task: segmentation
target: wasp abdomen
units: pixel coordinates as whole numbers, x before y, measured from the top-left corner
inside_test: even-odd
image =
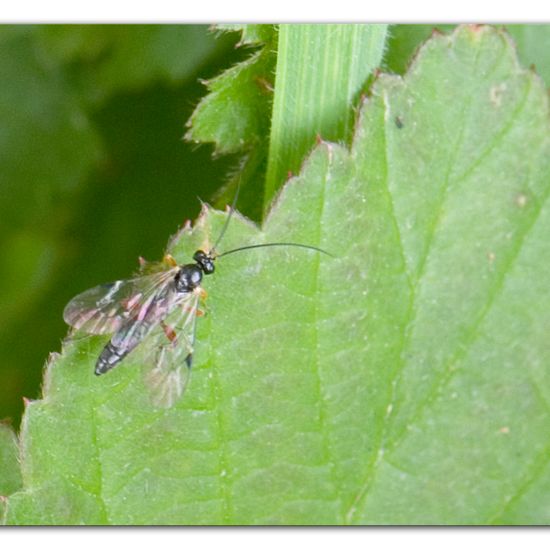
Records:
[[[103,349],[96,363],[95,372],[96,375],[100,375],[105,373],[114,367],[129,353],[130,349],[114,346],[110,340]]]

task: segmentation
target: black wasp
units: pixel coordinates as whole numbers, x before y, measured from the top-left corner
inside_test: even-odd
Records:
[[[151,364],[146,376],[146,381],[151,390],[153,402],[158,407],[170,407],[182,396],[190,373],[195,339],[196,319],[200,315],[199,304],[205,293],[201,286],[203,277],[214,273],[216,259],[235,252],[269,246],[294,246],[329,254],[317,247],[298,243],[269,243],[244,246],[220,254],[216,253],[216,247],[225,232],[234,211],[232,207],[216,244],[207,252],[198,249],[193,256],[193,263],[180,265],[169,255],[161,262],[147,266],[149,273],[130,279],[97,286],[78,295],[69,302],[63,313],[65,322],[76,329],[92,335],[112,334],[110,341],[105,345],[96,362],[95,374],[102,375],[117,365],[143,341],[147,339],[149,352],[147,362]]]

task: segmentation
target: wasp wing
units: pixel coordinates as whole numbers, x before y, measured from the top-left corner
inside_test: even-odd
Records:
[[[156,302],[156,296],[163,293],[173,280],[178,268],[167,270],[127,280],[121,280],[91,288],[78,295],[69,302],[65,308],[63,315],[65,322],[76,329],[91,334],[105,334],[119,331],[123,326],[133,319],[139,320],[145,318],[149,307]]]
[[[182,397],[188,381],[191,367],[200,295],[199,290],[187,295],[173,312],[161,323],[156,328],[150,339],[151,345],[149,349],[150,359],[145,363],[149,365],[145,377],[145,381],[150,390],[153,405],[162,408],[170,408]]]

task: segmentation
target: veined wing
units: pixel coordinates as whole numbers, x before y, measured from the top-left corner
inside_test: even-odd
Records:
[[[145,381],[150,390],[152,403],[157,407],[168,408],[174,405],[184,393],[189,376],[192,362],[193,348],[195,339],[196,323],[200,298],[200,290],[189,294],[167,318],[155,328],[147,342],[148,350],[148,360],[146,360],[146,368]]]
[[[162,284],[158,286],[155,292],[151,292],[149,296],[135,309],[134,315],[129,318],[113,336],[111,340],[111,345],[118,349],[127,353],[133,349],[158,325],[175,309],[181,304],[185,304],[194,293],[177,291],[174,276],[166,284]]]
[[[91,288],[78,295],[69,302],[65,308],[63,315],[65,322],[77,329],[90,334],[104,334],[116,332],[125,324],[134,319],[144,319],[150,306],[156,303],[156,298],[166,292],[169,285],[173,281],[178,268],[176,267],[171,269],[127,280],[121,280]]]

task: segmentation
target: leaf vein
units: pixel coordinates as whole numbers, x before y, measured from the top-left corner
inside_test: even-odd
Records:
[[[487,298],[485,305],[481,310],[464,339],[465,345],[460,347],[450,359],[442,370],[441,375],[437,377],[428,393],[415,409],[410,418],[409,425],[417,421],[422,415],[427,406],[433,402],[437,395],[449,382],[457,371],[456,364],[467,355],[471,347],[479,335],[478,330],[492,308],[497,298],[504,287],[506,279],[519,256],[523,245],[531,230],[536,224],[543,206],[548,197],[550,190],[550,185],[542,201],[537,203],[530,223],[525,225],[525,230],[518,236],[516,244],[508,261],[504,266],[500,275],[492,286]],[[406,427],[397,433],[391,445],[390,450],[394,450],[402,440],[407,431]]]

